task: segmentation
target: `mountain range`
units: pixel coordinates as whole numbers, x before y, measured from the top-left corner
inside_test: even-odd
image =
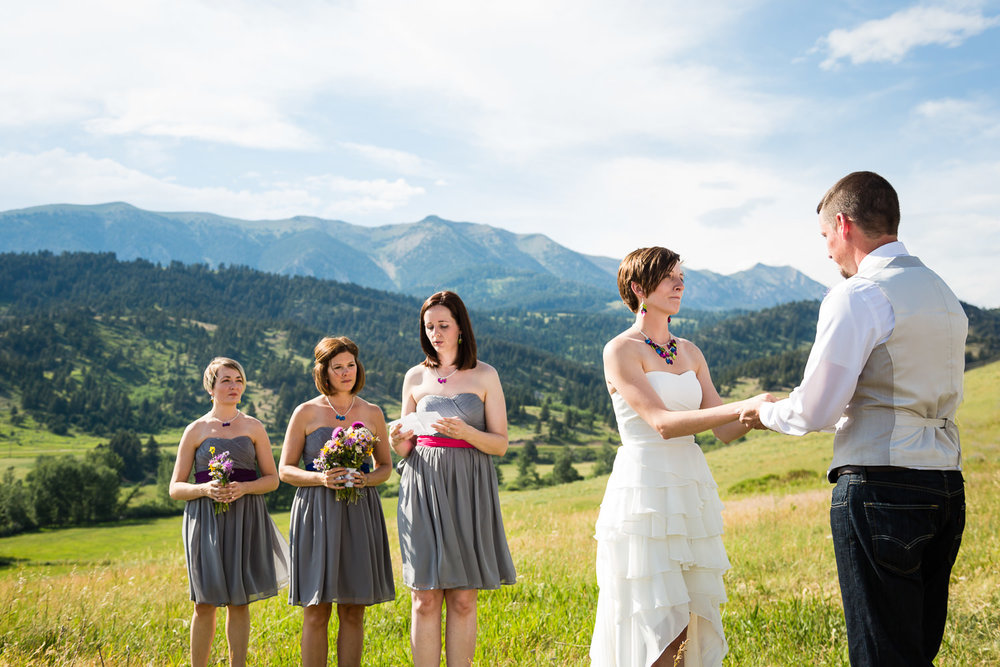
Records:
[[[299,216],[282,220],[244,220],[207,213],[172,213],[147,211],[123,202],[97,205],[50,205],[0,212],[0,252],[70,251],[113,252],[123,261],[140,258],[162,264],[241,265],[271,273],[317,277],[421,297],[443,288],[456,290],[471,307],[545,309],[592,312],[621,307],[616,286],[618,259],[587,255],[570,250],[542,234],[518,234],[484,224],[450,221],[431,215],[418,222],[367,227],[336,220]],[[687,269],[686,308],[701,310],[760,309],[787,302],[820,299],[827,288],[792,268],[761,265],[729,275]]]

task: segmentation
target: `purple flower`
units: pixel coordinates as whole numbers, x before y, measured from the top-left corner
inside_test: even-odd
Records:
[[[379,440],[362,422],[355,422],[347,430],[339,426],[332,431],[330,439],[325,443],[318,456],[313,461],[314,468],[318,471],[324,471],[340,467],[356,469],[360,468],[372,455],[375,443]],[[356,503],[364,489],[351,488],[337,489],[336,498]]]
[[[227,485],[230,481],[230,477],[234,469],[234,462],[231,460],[229,451],[224,451],[216,456],[214,445],[209,451],[214,456],[210,459],[208,467],[211,479],[217,481],[223,486]],[[214,501],[214,508],[215,514],[222,512],[228,511],[229,505],[225,503]]]

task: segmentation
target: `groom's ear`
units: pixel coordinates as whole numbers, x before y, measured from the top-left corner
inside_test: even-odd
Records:
[[[853,221],[845,213],[837,213],[835,220],[837,226],[835,231],[841,239],[845,239],[855,225]]]

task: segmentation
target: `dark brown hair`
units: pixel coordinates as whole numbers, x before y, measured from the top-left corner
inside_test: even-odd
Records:
[[[458,351],[456,361],[457,368],[461,370],[474,368],[477,364],[477,351],[475,339],[470,319],[466,308],[460,297],[456,293],[449,291],[440,291],[430,296],[423,304],[420,313],[420,336],[421,346],[426,356],[423,365],[433,368],[441,365],[437,353],[427,336],[424,325],[424,315],[429,308],[440,305],[447,307],[456,322],[460,333],[461,342],[458,346]]]
[[[240,363],[232,359],[224,357],[215,357],[210,361],[203,374],[203,385],[207,392],[211,394],[214,387],[219,369],[226,367],[238,372],[246,387],[246,375],[244,370]]]
[[[663,247],[655,246],[633,250],[623,259],[618,270],[618,286],[621,298],[626,305],[633,313],[638,311],[640,301],[630,287],[633,282],[638,283],[645,294],[651,293],[674,269],[680,262],[680,256],[675,252]]]
[[[897,235],[900,216],[899,202],[897,193],[888,181],[874,172],[862,171],[852,173],[842,178],[827,191],[817,207],[817,213],[827,210],[832,217],[841,212],[859,226],[866,236],[874,238],[884,235]]]
[[[325,337],[318,342],[314,350],[315,361],[313,371],[315,385],[321,393],[328,396],[334,393],[333,389],[330,383],[328,372],[329,364],[332,358],[346,351],[352,354],[355,360],[357,369],[355,382],[351,390],[351,394],[356,394],[362,390],[365,384],[365,372],[364,367],[359,358],[359,348],[352,340],[343,336],[336,337]]]

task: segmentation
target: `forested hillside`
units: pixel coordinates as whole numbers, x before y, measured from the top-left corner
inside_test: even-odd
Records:
[[[249,369],[251,406],[269,417],[269,425],[280,432],[294,405],[314,394],[309,366],[314,343],[325,334],[346,334],[359,343],[368,373],[367,395],[383,403],[397,400],[404,371],[422,358],[418,338],[420,300],[348,284],[303,277],[276,276],[240,267],[160,266],[141,260],[120,263],[111,254],[0,255],[0,393],[58,432],[71,427],[102,435],[124,428],[145,432],[186,423],[206,409],[199,375],[211,356],[224,355],[239,359]],[[543,394],[557,394],[562,402],[599,415],[610,414],[596,366],[572,360],[490,333],[486,318],[474,316],[486,326],[479,333],[480,357],[500,369],[512,415],[525,403],[540,404]]]
[[[250,373],[249,409],[268,418],[269,427],[281,432],[292,408],[314,392],[309,367],[313,345],[322,335],[345,334],[358,341],[368,373],[367,395],[385,404],[397,401],[404,371],[423,357],[417,340],[420,299],[333,281],[269,274],[242,267],[209,267],[174,263],[164,267],[142,260],[119,262],[111,253],[0,254],[0,399],[30,414],[57,433],[73,428],[100,435],[126,429],[147,433],[187,423],[207,407],[199,382],[200,371],[211,357],[222,354],[242,360]],[[603,421],[611,416],[600,367],[603,344],[632,321],[624,307],[612,314],[510,310],[472,313],[482,358],[497,367],[503,380],[512,421],[523,415],[525,406],[541,406],[546,395]],[[800,377],[814,332],[818,301],[790,303],[758,312],[681,312],[674,322],[675,334],[692,339],[703,351],[723,392],[742,378],[757,378],[765,389],[790,389]],[[967,307],[970,319],[969,363],[1000,357],[1000,311]]]

